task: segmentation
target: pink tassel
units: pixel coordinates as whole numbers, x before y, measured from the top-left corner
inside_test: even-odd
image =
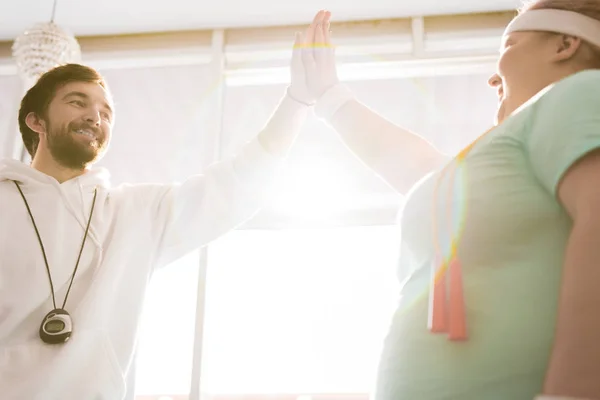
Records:
[[[449,297],[449,340],[454,341],[458,341],[467,340],[468,338],[466,323],[466,315],[462,277],[461,265],[458,259],[454,257],[449,267],[450,270],[449,275],[450,282]]]
[[[444,333],[448,332],[447,304],[446,275],[446,271],[440,271],[434,275],[432,293],[432,302],[430,316],[430,329],[432,333]]]

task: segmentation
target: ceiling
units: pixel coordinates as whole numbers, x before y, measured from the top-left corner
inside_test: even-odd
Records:
[[[338,0],[190,0],[57,0],[55,22],[78,36],[122,34],[133,33],[220,28],[302,24],[309,22],[315,12],[322,8],[330,10],[335,20],[347,21],[406,17],[424,15],[449,14],[511,10],[519,6],[520,0],[364,0],[360,1]],[[12,40],[33,24],[50,20],[55,0],[1,0],[0,5],[0,40]]]

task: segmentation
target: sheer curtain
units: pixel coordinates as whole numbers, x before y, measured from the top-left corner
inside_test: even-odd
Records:
[[[357,95],[359,99],[390,120],[423,136],[434,143],[439,149],[449,154],[455,154],[463,147],[491,126],[496,108],[496,95],[494,90],[487,86],[488,75],[453,75],[449,76],[438,76],[418,77],[409,79],[364,81],[350,82],[349,85]]]
[[[23,84],[18,76],[13,75],[11,76],[0,76],[0,108],[0,158],[12,158],[14,155],[15,144],[21,143],[21,139],[17,123],[18,111],[21,98],[23,94]]]
[[[111,148],[99,165],[109,167],[114,185],[124,182],[165,182],[180,181],[192,174],[200,173],[212,160],[216,138],[207,134],[207,121],[213,111],[212,101],[216,93],[216,86],[211,77],[208,66],[194,65],[187,66],[101,71],[106,79],[115,99],[116,116]]]

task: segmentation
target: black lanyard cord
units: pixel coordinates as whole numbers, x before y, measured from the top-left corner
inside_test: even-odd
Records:
[[[15,180],[14,182],[22,197],[30,217],[36,233],[42,252],[49,280],[54,309],[56,309],[55,293],[50,270],[46,254],[40,234],[28,203],[19,185]],[[94,196],[92,205],[84,236],[76,263],[63,304],[61,308],[64,309],[74,280],[88,234],[91,223],[97,195],[97,187],[94,191]]]

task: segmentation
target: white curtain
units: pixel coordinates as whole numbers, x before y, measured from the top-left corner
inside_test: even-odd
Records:
[[[15,150],[15,145],[21,143],[21,139],[17,122],[18,114],[18,110],[21,98],[23,94],[23,84],[17,75],[11,76],[0,76],[0,158],[12,158]]]
[[[213,111],[212,103],[219,83],[212,81],[208,66],[188,66],[116,70],[101,71],[106,79],[115,100],[116,117],[111,146],[107,154],[99,164],[110,169],[113,183],[162,182],[180,181],[192,174],[198,173],[211,162],[216,138],[207,136],[207,121]]]
[[[392,223],[402,198],[379,179],[348,151],[333,130],[311,115],[290,155],[286,177],[278,196],[248,227],[280,226],[292,223],[308,224],[310,220],[318,225],[325,218],[337,218],[340,223]],[[461,75],[407,79],[356,81],[347,83],[361,101],[390,120],[428,138],[444,152],[454,154],[481,133],[491,126],[496,104],[495,92],[487,86],[487,75]],[[260,85],[262,86],[228,87],[226,91],[223,130],[221,145],[222,157],[232,154],[261,128],[283,93],[285,85]]]

